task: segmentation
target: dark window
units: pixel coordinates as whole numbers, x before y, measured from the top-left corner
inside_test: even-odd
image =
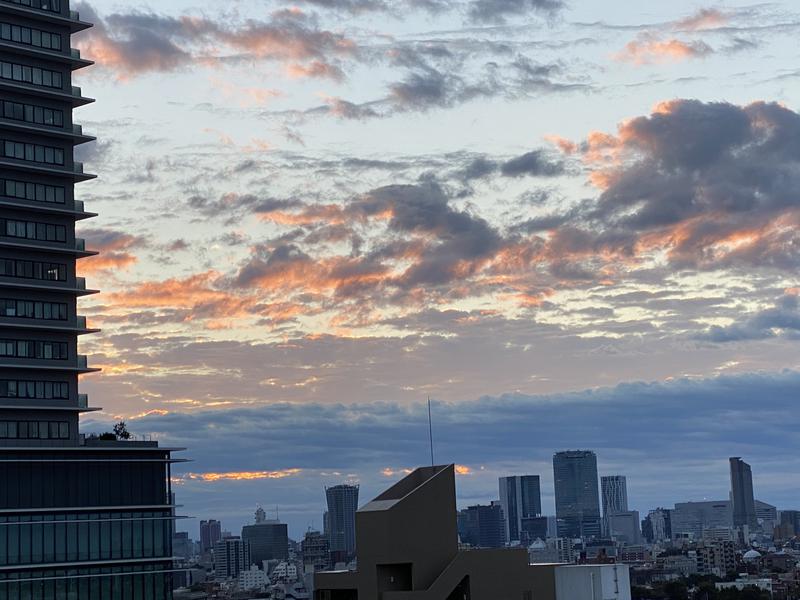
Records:
[[[0,276],[51,281],[66,281],[67,277],[67,273],[66,264],[0,258]]]
[[[8,179],[0,179],[0,193],[8,197],[41,202],[56,203],[65,204],[65,188],[61,186],[54,186]]]
[[[0,380],[0,397],[5,398],[36,399],[69,399],[69,386],[68,382],[58,381],[39,381],[17,380]]]
[[[47,49],[59,51],[62,49],[62,39],[60,34],[8,23],[0,23],[0,39]]]
[[[58,303],[38,301],[13,299],[0,299],[0,316],[44,320],[67,320],[67,303]]]
[[[59,13],[61,12],[61,0],[4,0],[7,2],[50,12]]]
[[[12,141],[8,140],[4,140],[2,144],[2,157],[25,161],[64,166],[65,154],[62,148]]]
[[[22,358],[52,360],[67,360],[68,356],[68,346],[66,342],[23,340],[16,340],[0,339],[0,357]]]
[[[8,219],[0,219],[0,235],[8,237],[51,242],[66,243],[66,226],[47,223],[14,220]]]
[[[63,87],[63,78],[60,72],[3,61],[0,64],[0,78],[45,87],[60,89]]]
[[[7,119],[58,127],[64,127],[64,112],[58,109],[54,109],[47,107],[10,101],[2,101],[2,116]]]
[[[69,439],[69,423],[65,422],[45,421],[0,421],[0,439]]]

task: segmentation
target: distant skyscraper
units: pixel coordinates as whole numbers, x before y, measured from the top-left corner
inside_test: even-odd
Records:
[[[541,515],[541,503],[540,480],[539,476],[526,475],[524,476],[515,476],[503,477],[499,479],[499,486],[500,504],[503,508],[505,525],[505,542],[522,541],[522,527],[523,519],[537,517]]]
[[[250,564],[250,559],[249,544],[238,537],[228,537],[217,542],[214,546],[214,560],[215,578],[218,580],[224,580],[238,577],[241,572],[248,569]]]
[[[671,510],[663,508],[659,508],[651,510],[643,522],[642,532],[646,540],[651,543],[657,542],[661,542],[672,539]]]
[[[344,484],[326,488],[326,493],[328,509],[328,515],[327,520],[330,549],[336,559],[342,559],[351,558],[355,553],[355,515],[358,505],[359,486]]]
[[[221,523],[217,520],[210,519],[212,520],[200,520],[200,537],[201,551],[204,553],[213,549],[217,541],[222,540]]]
[[[502,506],[498,502],[494,502],[490,505],[479,505],[471,506],[459,512],[457,521],[459,535],[462,542],[479,548],[499,548],[504,546],[505,540],[505,526]]]
[[[558,536],[563,537],[595,537],[600,535],[600,512],[596,455],[590,451],[566,451],[556,453],[553,458],[556,511],[558,522]]]
[[[640,516],[638,511],[614,511],[607,516],[607,535],[631,545],[641,544]]]
[[[256,524],[265,522],[267,519],[266,514],[264,510],[260,505],[256,510],[255,515],[255,522]]]
[[[738,527],[746,525],[753,529],[757,528],[757,521],[753,488],[751,466],[738,457],[730,457],[731,498],[733,517],[733,526]]]
[[[680,535],[685,536],[690,536],[696,540],[702,539],[704,530],[730,528],[732,524],[731,502],[727,501],[705,501],[703,502],[694,502],[676,503],[674,509],[671,513],[671,526],[673,537]]]
[[[628,511],[628,503],[626,477],[619,475],[601,476],[601,489],[603,516],[607,517],[613,514]]]
[[[328,538],[325,534],[311,530],[306,532],[305,536],[301,544],[301,550],[303,563],[306,567],[310,567],[314,571],[324,570],[329,567],[330,561],[330,551]]]
[[[288,526],[276,520],[258,520],[263,516],[264,511],[256,512],[256,524],[243,526],[241,539],[249,544],[250,560],[253,564],[260,565],[266,560],[288,560]]]

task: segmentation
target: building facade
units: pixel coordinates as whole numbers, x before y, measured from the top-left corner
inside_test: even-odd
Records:
[[[505,543],[505,523],[503,510],[500,504],[494,502],[489,505],[474,505],[462,510],[458,513],[457,522],[458,531],[461,542],[477,548],[502,548]]]
[[[671,512],[671,532],[673,536],[689,537],[698,540],[703,539],[703,531],[707,529],[730,528],[732,524],[731,502],[727,501],[704,501],[702,502],[694,502],[676,503],[674,508]]]
[[[558,537],[587,538],[600,536],[601,530],[601,522],[598,483],[597,460],[593,451],[561,451],[554,455],[553,460],[555,490],[556,516],[558,520]]]
[[[523,520],[541,516],[541,499],[540,480],[539,476],[526,475],[503,477],[499,479],[499,496],[504,515],[505,537],[505,542],[521,542],[525,544],[530,543],[534,539],[529,539],[524,535],[523,526]]]
[[[626,477],[619,475],[601,476],[601,491],[603,515],[607,517],[612,514],[628,511],[628,501]]]
[[[342,484],[326,488],[326,496],[328,508],[326,522],[331,552],[337,562],[348,560],[354,556],[356,547],[355,516],[358,507],[359,485]]]
[[[285,560],[289,558],[288,541],[288,526],[275,520],[266,520],[250,525],[243,526],[241,539],[249,544],[250,558],[252,563],[260,565],[266,560]]]
[[[241,572],[248,570],[251,564],[249,544],[238,537],[227,537],[216,542],[213,549],[215,578],[220,581],[229,579],[238,578]]]
[[[211,551],[219,540],[222,539],[221,524],[218,520],[210,519],[212,520],[200,520],[200,536],[201,552],[204,553]]]
[[[328,538],[326,535],[317,531],[307,531],[301,545],[301,552],[304,566],[311,571],[318,571],[327,569],[330,565],[330,548]]]
[[[757,520],[753,487],[751,466],[739,457],[730,457],[731,499],[733,523],[734,527],[747,526],[754,530],[757,526]]]
[[[658,508],[650,511],[644,520],[642,526],[642,532],[645,539],[651,543],[668,541],[672,539],[671,513],[672,509]]]
[[[0,329],[0,596],[3,600],[79,598],[85,600],[116,598],[171,599],[173,518],[170,479],[171,449],[147,442],[115,442],[83,437],[79,432],[79,414],[94,410],[79,389],[79,376],[94,371],[79,350],[78,337],[95,332],[77,312],[77,298],[93,293],[76,271],[78,259],[94,255],[75,234],[75,222],[94,217],[75,196],[75,184],[92,178],[75,159],[74,147],[92,141],[73,120],[73,109],[93,102],[72,85],[72,72],[92,64],[72,48],[71,35],[92,27],[70,8],[68,0],[1,0],[0,5]]]

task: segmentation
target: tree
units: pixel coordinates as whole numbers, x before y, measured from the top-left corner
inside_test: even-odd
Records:
[[[127,429],[126,424],[123,420],[113,426],[113,432],[117,440],[128,440],[131,438],[131,434]]]

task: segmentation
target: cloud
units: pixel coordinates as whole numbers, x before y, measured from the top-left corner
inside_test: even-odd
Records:
[[[641,511],[685,500],[726,495],[729,486],[727,456],[740,455],[753,465],[756,496],[787,509],[795,499],[794,490],[785,488],[786,475],[800,468],[797,458],[788,459],[783,451],[795,438],[798,425],[794,409],[800,378],[796,371],[680,380],[658,383],[630,382],[613,387],[550,395],[507,394],[457,402],[433,401],[434,440],[437,460],[461,464],[458,488],[460,504],[496,499],[498,476],[526,472],[542,475],[545,511],[552,514],[552,453],[575,446],[596,451],[601,473],[626,473],[633,507]],[[427,409],[423,401],[405,405],[389,402],[354,403],[330,402],[274,403],[255,407],[181,411],[149,415],[127,420],[131,432],[155,434],[164,445],[186,447],[193,463],[175,466],[173,474],[182,484],[176,491],[187,512],[199,518],[223,517],[228,528],[249,521],[253,504],[267,498],[280,505],[293,535],[302,535],[310,519],[318,519],[324,507],[324,487],[351,477],[361,483],[363,503],[387,486],[386,477],[400,478],[405,470],[429,461],[427,438]],[[106,430],[112,420],[100,421],[93,415],[86,424],[87,429]],[[761,399],[758,410],[753,410],[754,399]],[[213,483],[213,496],[203,491]]]
[[[334,61],[355,55],[357,48],[354,42],[340,34],[320,29],[309,15],[299,10],[283,10],[272,13],[266,22],[252,19],[229,25],[201,17],[171,17],[150,12],[134,11],[100,16],[89,3],[82,2],[75,7],[96,26],[76,38],[78,47],[104,70],[109,70],[122,80],[153,72],[168,72],[191,66],[216,65],[226,61],[265,60],[285,63],[291,75],[297,77],[343,77],[343,71]]]
[[[713,48],[701,40],[686,41],[677,39],[662,39],[657,35],[649,33],[643,33],[635,40],[628,43],[622,51],[615,55],[615,59],[619,61],[631,62],[637,65],[645,65],[654,63],[683,60],[697,58],[704,58],[714,53]]]
[[[552,17],[559,13],[565,7],[565,3],[560,0],[475,0],[469,4],[468,16],[473,22],[482,23],[504,23],[508,17],[527,15],[538,13],[548,17]]]
[[[724,327],[720,326],[713,326],[704,333],[697,335],[697,339],[718,343],[768,339],[783,335],[790,339],[800,340],[800,302],[796,293],[787,293],[776,302],[774,307],[760,311],[738,322]]]
[[[700,31],[718,28],[728,23],[730,19],[730,15],[714,8],[704,8],[692,15],[674,22],[672,27],[677,30],[696,31]]]
[[[564,167],[563,163],[553,161],[547,157],[542,150],[535,150],[512,159],[502,164],[500,169],[502,174],[507,177],[534,176],[538,176],[549,177],[564,174]]]
[[[148,246],[147,238],[105,228],[79,229],[79,235],[85,239],[87,248],[99,252],[99,255],[82,260],[79,266],[81,273],[91,273],[102,270],[126,269],[138,261],[137,255],[131,251],[144,249]]]

